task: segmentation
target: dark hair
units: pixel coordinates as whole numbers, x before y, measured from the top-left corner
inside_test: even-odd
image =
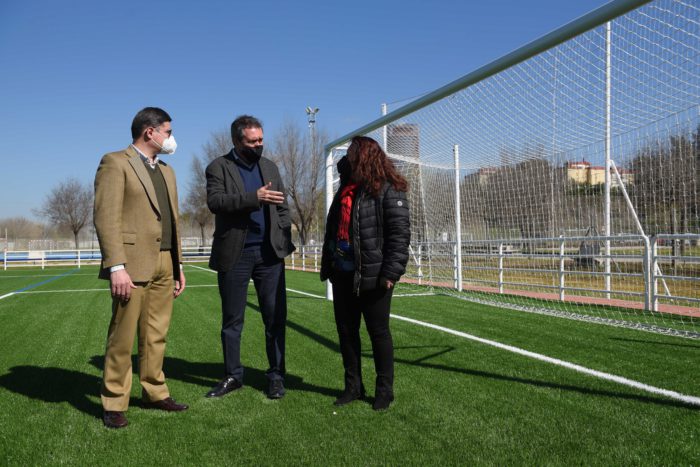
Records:
[[[156,128],[166,122],[171,122],[172,120],[168,113],[161,109],[156,107],[146,107],[139,111],[133,119],[131,127],[132,138],[135,140],[139,138],[145,129],[151,127]]]
[[[243,137],[243,130],[249,128],[258,128],[262,129],[262,122],[256,118],[252,116],[248,115],[241,115],[234,120],[231,125],[231,134],[232,140],[234,144],[241,141]]]
[[[392,185],[395,190],[405,192],[408,190],[408,184],[406,180],[396,169],[393,163],[386,155],[378,143],[372,138],[361,136],[352,137],[351,146],[355,144],[356,150],[357,161],[353,168],[353,178],[363,184],[366,190],[376,197],[378,196],[383,185],[387,181]]]

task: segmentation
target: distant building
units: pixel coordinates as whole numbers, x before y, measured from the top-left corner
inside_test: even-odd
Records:
[[[402,124],[395,124],[387,126],[387,153],[400,155],[405,157],[409,157],[418,159],[420,152],[420,133],[418,124],[411,124],[406,123]]]
[[[479,169],[477,173],[478,181],[479,185],[483,185],[487,183],[490,177],[498,172],[498,168],[494,167],[484,167]]]
[[[584,160],[582,161],[568,162],[566,168],[567,178],[577,184],[582,185],[587,185],[591,186],[600,185],[605,183],[605,168],[602,166],[593,166],[588,162]],[[621,179],[625,185],[634,184],[634,173],[626,169],[618,169]],[[619,187],[618,179],[613,175],[611,179],[611,187]]]
[[[409,185],[409,190],[407,194],[411,218],[413,240],[422,241],[429,237],[427,230],[427,222],[425,210],[426,199],[420,166],[420,127],[416,124],[403,123],[387,125],[386,153],[390,156],[398,156],[393,161],[398,170],[407,178]]]

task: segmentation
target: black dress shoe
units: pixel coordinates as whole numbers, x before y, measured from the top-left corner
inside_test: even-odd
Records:
[[[341,395],[334,401],[334,406],[342,406],[350,403],[356,400],[360,400],[364,398],[364,391],[359,392],[353,390],[345,389]]]
[[[285,389],[282,380],[271,380],[268,387],[267,396],[270,399],[281,399],[285,394]]]
[[[227,377],[221,381],[205,395],[209,398],[214,397],[221,397],[235,390],[239,389],[244,385],[234,377]]]
[[[188,406],[184,404],[180,404],[175,401],[171,396],[167,398],[159,401],[153,402],[149,402],[146,407],[150,408],[173,412],[178,412],[187,410]]]
[[[111,428],[116,429],[125,427],[128,425],[128,421],[126,417],[124,412],[118,411],[104,411],[103,416],[103,422],[106,428]]]
[[[373,404],[373,408],[375,411],[379,411],[388,409],[391,403],[394,399],[393,394],[376,394],[375,399]]]

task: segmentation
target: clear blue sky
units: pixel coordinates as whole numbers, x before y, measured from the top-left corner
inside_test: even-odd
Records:
[[[286,118],[306,123],[305,106],[320,107],[316,122],[333,137],[341,136],[379,116],[381,103],[401,101],[437,88],[606,3],[606,0],[452,0],[296,1],[97,1],[1,0],[0,11],[0,218],[19,216],[33,217],[31,209],[40,206],[48,190],[71,175],[91,184],[98,161],[104,153],[125,148],[130,142],[130,123],[135,113],[144,106],[160,106],[171,114],[178,150],[174,156],[164,156],[177,172],[182,194],[189,180],[189,163],[214,130],[226,129],[235,115],[251,113],[263,119],[266,139],[270,139]]]

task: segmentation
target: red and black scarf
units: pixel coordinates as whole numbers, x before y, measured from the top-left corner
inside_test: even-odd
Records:
[[[349,232],[351,219],[352,205],[358,184],[354,183],[350,183],[343,188],[340,195],[340,214],[337,237],[338,240],[344,240],[350,243],[350,237]]]

